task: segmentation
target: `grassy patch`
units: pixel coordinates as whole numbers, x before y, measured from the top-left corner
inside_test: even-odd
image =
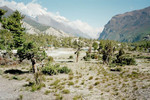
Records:
[[[101,83],[98,81],[94,83],[95,86]]]
[[[68,85],[71,86],[69,85],[74,85],[74,82],[70,81],[69,81]]]
[[[53,65],[49,63],[47,64],[46,65],[46,66],[42,68],[42,72],[45,74],[51,75],[55,75],[59,73],[63,73],[67,74],[72,70],[67,68],[69,67],[63,66],[65,67],[60,67],[60,65],[56,64],[57,65]]]
[[[91,76],[90,75],[89,80],[92,80],[93,78],[93,76]]]
[[[70,92],[70,90],[66,89],[65,88],[62,92],[62,93],[67,94],[71,93]]]
[[[45,84],[44,83],[36,84],[33,82],[29,82],[29,84],[25,84],[24,87],[28,87],[27,88],[28,91],[30,87],[30,91],[33,92],[39,90],[43,87],[45,87]]]
[[[73,98],[73,100],[82,100],[82,96],[80,95],[75,95]]]

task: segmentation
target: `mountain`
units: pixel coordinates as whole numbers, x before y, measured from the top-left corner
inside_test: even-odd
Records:
[[[150,34],[150,7],[147,7],[147,8],[139,10],[134,10],[136,11],[129,12],[122,14],[117,15],[113,17],[112,18],[105,26],[103,31],[100,35],[99,39],[106,39],[119,41],[124,42],[133,42],[142,40],[143,38],[149,34]]]
[[[41,24],[37,22],[33,19],[28,16],[25,16],[24,20],[23,18],[23,27],[27,28],[26,29],[26,32],[30,34],[43,34],[41,33],[51,35],[59,37],[67,37],[71,36],[66,33],[60,30],[53,28],[53,27],[42,24]],[[0,7],[0,9],[6,10],[7,12],[4,16],[6,17],[12,14],[14,11],[6,6],[2,6],[4,7]]]
[[[79,29],[76,28],[74,28],[73,27],[69,25],[69,22],[68,23],[67,22],[61,22],[62,21],[62,19],[57,18],[55,19],[55,18],[53,18],[50,16],[49,15],[43,14],[42,15],[39,15],[35,17],[25,16],[25,18],[22,20],[27,23],[25,23],[32,26],[32,28],[36,28],[31,30],[31,31],[28,31],[28,32],[33,32],[33,30],[35,30],[38,29],[40,32],[46,32],[50,34],[52,34],[52,32],[48,32],[48,29],[49,29],[49,31],[50,31],[50,29],[54,28],[54,31],[56,29],[57,33],[60,32],[60,34],[65,33],[66,34],[67,33],[69,36],[84,37],[84,38],[91,38],[91,36],[89,36],[89,35],[81,31]],[[13,13],[13,10],[9,8],[7,6],[4,6],[4,7],[0,7],[0,9],[4,9],[4,10],[7,10],[7,13],[4,15],[7,16]],[[53,35],[58,36],[58,34],[57,35],[55,35],[55,33],[53,33]],[[63,34],[62,36],[68,36]],[[31,34],[34,34],[35,32]],[[59,30],[58,32],[57,30]],[[58,19],[56,20],[56,19]],[[61,20],[61,21],[60,20]],[[65,20],[64,21],[65,21]],[[66,23],[67,23],[67,24]],[[52,30],[53,31],[53,30]]]
[[[82,37],[89,38],[91,37],[85,33],[81,32],[79,29],[73,28],[67,24],[65,24],[68,23],[70,23],[64,20],[65,22],[66,23],[63,22],[62,22],[58,20],[56,20],[50,16],[46,15],[42,14],[44,15],[39,15],[34,18],[34,20],[40,23],[45,25],[55,27],[53,28],[59,29],[65,32],[70,34],[71,35],[78,37]]]

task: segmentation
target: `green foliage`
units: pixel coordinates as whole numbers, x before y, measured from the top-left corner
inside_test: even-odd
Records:
[[[11,49],[13,45],[12,35],[8,30],[2,29],[4,30],[0,30],[0,49],[2,49],[3,51],[3,49],[7,50],[11,50]]]
[[[50,65],[49,63],[49,65],[42,68],[42,72],[45,74],[51,75],[55,75],[58,74],[58,69],[59,67],[54,65]]]
[[[44,50],[40,50],[36,51],[38,49],[34,49],[34,52],[33,52],[35,56],[38,61],[43,61],[47,56],[46,52]],[[50,60],[53,61],[53,60],[54,59]]]
[[[135,65],[136,63],[134,58],[126,56],[124,50],[121,48],[119,51],[119,52],[116,57],[118,59],[116,59],[112,62],[120,65]]]
[[[2,9],[0,9],[0,23],[2,20],[2,16],[8,11],[6,11]]]
[[[118,67],[114,68],[111,68],[110,71],[115,71],[119,72],[122,71],[122,68]]]
[[[49,61],[47,62],[53,62],[54,61],[53,57],[49,56],[48,56],[47,60]]]
[[[62,92],[65,94],[69,94],[71,92],[67,89],[64,89]]]
[[[70,85],[74,85],[74,84],[71,80],[68,84],[70,87]]]
[[[70,54],[69,59],[73,59],[73,56],[71,55]]]
[[[37,84],[33,82],[29,82],[29,84],[25,84],[24,87],[28,87],[32,89],[29,91],[34,92],[41,89],[41,88],[46,86],[45,85],[44,83]]]
[[[148,48],[150,48],[150,41],[140,41],[138,42],[137,42],[130,44],[130,48],[133,47],[135,47],[131,50],[141,51],[144,51],[150,52],[150,51],[148,51]]]
[[[98,81],[94,83],[95,86],[101,83]]]
[[[46,90],[44,94],[47,95],[51,92],[50,90]]]
[[[21,63],[24,59],[26,59],[27,57],[28,60],[34,57],[37,52],[35,45],[31,42],[27,43],[24,43],[22,47],[18,49],[17,54],[19,57]]]
[[[94,42],[92,46],[94,49],[95,50],[99,49],[98,48],[98,43],[96,42]]]
[[[120,59],[118,58],[125,54],[124,50],[123,49],[122,47],[119,51],[118,56],[117,54],[117,59]]]
[[[37,85],[35,84],[34,83],[31,87],[31,92],[33,92],[39,90],[43,87],[45,87],[45,85],[46,84],[42,83]]]
[[[25,32],[24,34],[24,30],[26,29],[22,28],[22,24],[21,21],[23,20],[24,16],[23,17],[19,11],[15,11],[14,13],[7,18],[4,18],[2,21],[2,25],[4,28],[5,29],[11,30],[10,31],[13,35],[14,46],[15,48],[19,48],[19,47],[23,46],[24,40],[23,35],[24,37]]]
[[[86,52],[86,56],[85,56],[82,58],[86,61],[90,61],[91,57],[90,53],[88,52]]]
[[[77,95],[73,97],[73,100],[83,100],[81,95]]]
[[[105,46],[103,50],[102,51],[103,57],[102,55],[103,62],[109,64],[113,53],[113,49],[112,42],[108,42]]]
[[[98,59],[98,55],[96,54],[91,54],[91,58],[94,59]]]
[[[64,73],[67,74],[72,70],[68,69],[69,68],[65,66],[63,67],[58,69],[59,74],[60,73]]]
[[[55,64],[57,65],[53,65],[49,63],[47,65],[42,68],[42,72],[45,74],[51,75],[55,75],[59,73],[65,73],[67,74],[72,70],[68,69],[68,67],[64,66],[65,67],[60,67],[60,65]]]

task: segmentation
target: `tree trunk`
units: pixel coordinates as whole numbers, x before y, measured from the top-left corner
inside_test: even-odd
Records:
[[[36,62],[34,58],[31,59],[33,72],[34,73],[38,72],[37,71]]]
[[[76,62],[78,62],[79,55],[77,54]]]

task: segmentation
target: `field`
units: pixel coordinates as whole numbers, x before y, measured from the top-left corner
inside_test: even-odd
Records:
[[[82,57],[86,55],[86,51],[80,51],[79,62],[76,62],[76,55],[74,54],[75,50],[70,48],[69,49],[65,48],[55,50],[47,50],[47,54],[53,56],[54,60],[53,64],[58,64],[61,66],[66,66],[72,70],[69,74],[64,74],[48,75],[40,74],[39,78],[43,81],[38,87],[33,83],[35,77],[32,72],[30,72],[31,68],[31,64],[29,62],[28,64],[24,62],[21,64],[9,66],[0,66],[0,100],[146,100],[150,99],[150,53],[145,53],[133,51],[127,52],[128,54],[133,55],[136,59],[136,65],[124,66],[117,66],[117,71],[109,67],[100,60],[95,59],[90,61],[84,61]],[[37,63],[38,68],[42,68],[41,67],[40,63]],[[68,59],[72,54],[73,58]],[[15,69],[15,73],[13,73],[14,71]]]

